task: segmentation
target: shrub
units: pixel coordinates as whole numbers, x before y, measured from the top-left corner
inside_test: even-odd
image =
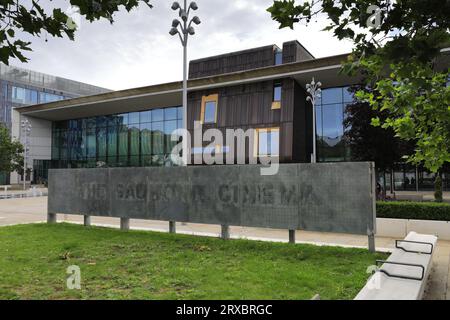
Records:
[[[377,204],[377,218],[394,218],[403,219],[426,220],[433,220],[450,221],[450,204],[445,203],[427,202],[413,202],[401,201],[383,202],[379,201]]]

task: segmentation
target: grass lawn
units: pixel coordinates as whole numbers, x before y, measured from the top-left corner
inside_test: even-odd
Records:
[[[384,254],[371,254],[366,250],[239,240],[225,241],[221,239],[141,231],[123,232],[113,229],[64,224],[51,225],[43,224],[0,227],[0,299],[309,299],[318,292],[322,299],[353,299],[367,279],[366,268],[374,263],[375,259],[385,258]],[[77,264],[81,270],[81,290],[67,290],[66,285],[66,267]]]

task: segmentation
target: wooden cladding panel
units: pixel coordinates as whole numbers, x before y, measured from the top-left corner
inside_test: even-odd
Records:
[[[301,61],[305,61],[310,60],[315,58],[298,42],[296,41],[288,41],[290,42],[285,42],[283,45],[283,64],[286,63],[291,63]]]
[[[217,113],[217,124],[203,124],[204,130],[211,128],[217,128],[225,133],[225,129],[241,129],[245,130],[249,129],[280,127],[280,161],[287,162],[292,161],[293,128],[294,110],[294,100],[295,80],[291,79],[282,79],[282,94],[281,109],[276,110],[272,110],[273,92],[273,81],[268,81],[257,83],[189,93],[188,100],[188,129],[193,131],[194,121],[199,121],[201,116],[202,97],[214,94],[218,94],[219,99]]]
[[[189,128],[193,129],[193,121],[201,119],[201,107],[202,97],[214,94],[218,94],[219,98],[217,118],[217,127],[224,127],[250,125],[257,125],[263,123],[268,123],[293,122],[294,94],[294,80],[289,79],[282,80],[283,87],[282,94],[281,109],[276,110],[272,110],[273,94],[273,81],[267,81],[259,83],[243,85],[204,91],[189,93],[188,106],[188,120]]]
[[[189,65],[189,79],[200,78],[215,75],[255,69],[274,65],[274,46],[267,46],[265,47],[259,48],[213,57],[191,61]]]
[[[289,63],[296,62],[297,58],[297,46],[294,40],[283,44],[283,57],[282,59],[283,63]]]

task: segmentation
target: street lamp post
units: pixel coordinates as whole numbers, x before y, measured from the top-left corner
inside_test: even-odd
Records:
[[[187,145],[188,147],[187,138],[187,45],[189,36],[195,35],[195,30],[192,24],[199,25],[201,22],[198,16],[194,16],[191,20],[189,17],[191,10],[196,10],[199,8],[195,2],[191,2],[187,7],[187,0],[184,0],[184,4],[183,8],[178,2],[173,2],[171,9],[178,12],[180,19],[174,19],[172,23],[172,27],[170,31],[170,35],[175,36],[178,34],[183,48],[183,119],[183,127],[184,129],[182,145],[183,146],[182,159],[183,166],[186,166],[188,162],[187,159],[188,154]]]
[[[312,103],[313,125],[313,152],[311,156],[311,163],[316,163],[317,158],[316,151],[316,116],[315,111],[316,113],[315,107],[316,99],[321,97],[321,89],[320,87],[322,86],[321,82],[315,82],[314,78],[313,78],[310,84],[306,84],[306,88],[309,95],[306,100]]]
[[[23,179],[23,190],[27,189],[26,188],[26,184],[27,164],[27,159],[29,151],[29,138],[31,134],[31,130],[32,128],[31,123],[27,120],[22,120],[21,122],[22,134],[23,138],[24,150]]]

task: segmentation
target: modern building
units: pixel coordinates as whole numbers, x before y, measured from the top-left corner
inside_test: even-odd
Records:
[[[29,70],[17,67],[0,64],[0,123],[11,129],[12,121],[12,109],[29,105],[42,104],[78,97],[108,92],[109,90],[91,85]],[[9,183],[9,176],[5,174],[0,174],[0,185]],[[38,154],[34,154],[34,159],[38,160],[40,158]],[[35,128],[38,132],[40,128]],[[36,152],[36,141],[34,141],[35,145]]]
[[[351,161],[351,151],[344,141],[344,109],[353,99],[348,87],[361,81],[358,77],[349,77],[339,72],[347,54],[315,59],[297,40],[283,43],[282,49],[273,45],[191,61],[189,66],[188,97],[188,129],[193,134],[195,120],[203,123],[203,130],[213,128],[224,132],[228,129],[256,129],[253,144],[246,145],[246,155],[275,156],[282,162],[311,162],[313,126],[313,109],[307,98],[305,87],[314,78],[322,83],[322,98],[316,103],[317,151],[317,160],[321,162]],[[14,109],[13,120],[16,128],[13,133],[19,134],[18,126],[21,119],[26,118],[41,129],[35,134],[51,138],[45,148],[45,152],[35,166],[62,168],[72,168],[106,166],[137,166],[172,165],[169,154],[176,142],[171,141],[170,136],[174,129],[182,127],[182,82],[174,82],[156,85],[22,107]],[[417,182],[411,186],[409,167],[397,172],[387,173],[385,179],[388,187],[391,178],[397,189],[424,188],[435,179],[422,170],[411,169]],[[448,67],[450,59],[449,52],[444,52],[437,66]],[[228,145],[235,141],[223,141],[217,152],[226,154]],[[33,178],[45,178],[47,173],[43,170]],[[444,175],[447,190],[450,183],[450,175]]]

